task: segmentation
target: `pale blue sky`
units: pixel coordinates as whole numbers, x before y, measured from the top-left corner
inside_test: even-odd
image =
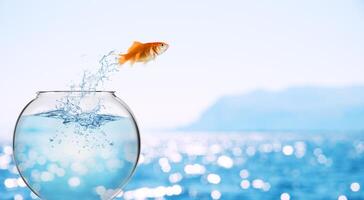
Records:
[[[154,41],[167,41],[171,48],[164,54],[146,66],[136,64],[134,68],[128,67],[113,76],[112,81],[107,83],[104,88],[117,91],[117,95],[127,102],[135,113],[142,129],[178,126],[195,120],[202,111],[222,95],[241,93],[259,88],[276,89],[299,85],[326,85],[335,86],[364,84],[364,1],[311,0],[299,1],[258,1],[226,0],[222,1],[206,0],[195,1],[191,0],[175,1],[150,0],[138,1],[98,1],[94,0],[60,1],[28,1],[0,0],[0,45],[1,101],[0,134],[6,137],[10,135],[17,116],[26,103],[34,97],[37,90],[67,89],[72,80],[79,80],[83,69],[96,69],[98,58],[111,50],[125,51],[135,39],[143,42]]]

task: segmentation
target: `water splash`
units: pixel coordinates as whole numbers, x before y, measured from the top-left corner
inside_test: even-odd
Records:
[[[112,73],[119,71],[117,59],[118,55],[113,51],[110,51],[109,53],[105,55],[100,59],[99,64],[100,66],[96,72],[86,71],[84,71],[82,79],[81,79],[80,83],[71,85],[71,91],[80,91],[86,93],[92,92],[97,90],[99,86],[103,84],[105,80],[109,80]]]
[[[63,110],[54,110],[52,111],[44,112],[36,114],[34,115],[37,116],[55,118],[63,120],[63,124],[67,124],[69,123],[76,122],[80,125],[86,128],[95,128],[99,127],[108,122],[115,121],[121,119],[122,117],[110,115],[102,114],[96,114],[98,113],[94,111],[92,112],[85,112],[80,114],[72,115],[71,115]]]
[[[84,98],[88,95],[95,95],[95,91],[101,86],[102,86],[105,81],[110,80],[111,75],[115,72],[118,72],[117,54],[113,51],[112,51],[102,57],[99,62],[99,66],[100,66],[96,72],[86,71],[83,74],[83,76],[80,82],[75,84],[72,84],[70,88],[70,93],[66,96],[59,100],[59,105],[57,105],[55,110],[37,114],[40,116],[62,119],[64,124],[68,124],[73,122],[84,128],[96,128],[101,126],[107,121],[111,121],[116,120],[106,115],[99,114],[103,107],[101,99],[93,109],[89,110],[85,110],[81,107],[81,103]]]

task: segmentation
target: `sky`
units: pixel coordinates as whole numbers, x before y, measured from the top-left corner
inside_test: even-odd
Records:
[[[315,0],[295,1],[282,0],[260,1],[227,0],[223,1],[209,0],[189,0],[177,1],[149,0],[139,1],[101,0],[55,1],[38,0],[30,1],[0,0],[0,87],[1,91],[0,106],[0,138],[10,139],[18,114],[27,103],[36,96],[36,90],[67,90],[72,82],[80,80],[83,70],[97,70],[98,60],[105,54],[112,50],[123,52],[135,41],[147,42],[156,41],[165,41],[171,45],[167,52],[146,65],[125,66],[106,83],[102,89],[112,90],[132,108],[142,130],[178,127],[197,120],[201,113],[223,95],[244,93],[257,89],[275,90],[296,86],[331,86],[364,85],[364,1]]]

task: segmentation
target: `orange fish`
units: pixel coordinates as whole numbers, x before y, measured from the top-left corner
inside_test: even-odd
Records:
[[[142,43],[140,42],[135,41],[132,45],[128,50],[126,54],[120,54],[118,59],[118,63],[121,65],[129,61],[132,65],[136,62],[142,62],[146,63],[151,60],[156,58],[156,56],[161,54],[165,52],[168,49],[169,45],[163,42]]]

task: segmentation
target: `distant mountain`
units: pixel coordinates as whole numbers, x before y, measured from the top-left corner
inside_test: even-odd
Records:
[[[266,91],[257,91],[241,95],[233,96],[225,96],[220,99],[203,113],[199,120],[185,127],[181,128],[183,130],[218,131],[262,130],[364,130],[364,87],[322,88],[324,87],[299,87],[276,92]]]

